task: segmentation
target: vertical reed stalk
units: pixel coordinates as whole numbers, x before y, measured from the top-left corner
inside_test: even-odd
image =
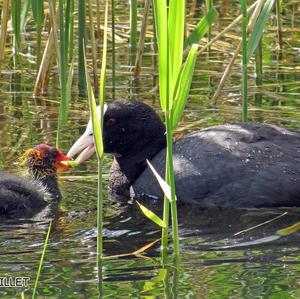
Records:
[[[144,48],[144,44],[147,28],[148,15],[150,8],[150,4],[151,0],[145,0],[144,11],[144,15],[141,27],[139,39],[138,43],[137,52],[135,63],[135,67],[134,76],[139,76],[141,69],[141,65],[143,52]]]
[[[79,37],[78,44],[78,88],[79,94],[83,95],[84,94],[86,90],[85,71],[84,63],[85,33],[85,4],[85,0],[79,0],[78,5],[78,39]]]
[[[115,65],[115,5],[114,1],[116,0],[111,0],[111,17],[112,35],[112,95],[113,101],[115,98],[115,84],[116,80]]]
[[[130,0],[130,41],[129,41],[131,49],[130,54],[130,62],[131,66],[133,64],[135,60],[135,56],[137,44],[137,0]]]
[[[19,1],[13,1],[12,0],[11,5],[12,23],[14,35],[13,38],[14,52],[15,58],[18,54],[20,45],[20,33],[21,9],[21,2]]]
[[[255,82],[256,80],[256,86],[260,89],[262,86],[262,41],[261,39],[256,50],[255,55],[255,69],[256,77]],[[255,104],[257,105],[261,105],[262,101],[262,96],[261,92],[259,92],[255,94]]]
[[[21,22],[20,27],[21,25],[21,31],[24,31],[26,22],[26,18],[29,10],[30,4],[30,0],[25,0],[23,6],[21,14]]]
[[[72,4],[73,0],[67,0],[65,12],[65,25],[64,32],[65,48],[66,62],[70,61],[69,60],[68,57],[70,45],[70,32],[71,20],[72,8]]]
[[[34,286],[32,298],[33,299],[36,297],[36,292],[39,279],[41,271],[43,264],[45,254],[48,243],[49,238],[51,230],[52,225],[52,221],[50,221],[47,234],[44,243],[44,245],[38,269],[37,275]]]
[[[205,1],[206,5],[206,11],[207,13],[212,9],[213,5],[213,0],[207,0]],[[211,24],[209,24],[208,35],[207,34],[208,38],[208,42],[212,41],[211,40]],[[208,51],[209,53],[209,49],[208,47]]]
[[[32,0],[31,3],[33,15],[36,24],[37,36],[37,67],[39,67],[41,60],[41,38],[42,30],[44,19],[44,1],[42,0]]]
[[[276,15],[277,23],[277,30],[278,44],[280,49],[279,58],[281,61],[282,57],[283,40],[282,38],[282,25],[281,21],[280,4],[280,0],[275,0]]]
[[[247,53],[247,22],[248,24],[247,15],[247,4],[246,0],[241,0],[241,9],[243,17],[242,20],[242,100],[243,106],[242,121],[247,123],[248,119],[248,100],[247,87],[248,89],[247,83],[248,75],[247,68],[248,64]]]
[[[103,247],[103,197],[102,178],[103,174],[102,173],[102,157],[98,156],[98,189],[97,210],[97,258],[98,280],[98,290],[99,296],[103,295],[102,292],[102,269]],[[101,129],[102,131],[102,126]]]
[[[165,264],[167,263],[167,259],[168,239],[168,235],[170,211],[170,204],[169,200],[165,195],[164,197],[163,216],[163,220],[166,226],[162,228],[162,235],[161,239],[162,239],[161,243],[162,259],[163,264]],[[168,167],[166,167],[165,177],[168,182],[170,180],[169,175]],[[168,156],[168,152],[166,152],[166,165],[170,164],[169,163],[168,160],[169,160]]]
[[[100,0],[96,0],[96,18],[97,26],[96,35],[99,39],[100,37],[101,28],[100,21]]]
[[[5,43],[6,43],[7,29],[9,17],[9,0],[3,0],[2,7],[1,23],[0,40],[0,70],[1,70],[4,57]]]
[[[89,27],[91,39],[92,54],[93,66],[93,72],[94,84],[96,91],[98,86],[97,84],[98,82],[97,69],[97,50],[95,37],[94,24],[94,20],[93,13],[92,8],[93,10],[92,4],[92,0],[88,0],[89,21]]]
[[[69,21],[68,40],[66,36],[66,40],[68,41],[69,52],[68,50],[69,57],[69,60],[67,61],[73,61],[74,45],[73,39],[74,25],[74,0],[71,0],[70,3]]]
[[[166,110],[165,116],[166,118],[166,122],[167,144],[167,155],[168,157],[167,162],[168,174],[167,181],[171,188],[171,216],[173,241],[173,248],[175,256],[179,256],[180,252],[179,241],[178,218],[177,213],[177,208],[175,190],[175,184],[173,164],[173,157],[172,152],[173,138],[172,117],[171,110]]]
[[[106,73],[107,51],[107,33],[108,11],[108,0],[106,0],[105,11],[104,29],[103,40],[103,45],[102,60],[101,71],[99,85],[99,93],[100,115],[100,125],[97,116],[95,101],[93,101],[94,117],[95,122],[97,122],[98,130],[96,137],[96,131],[94,130],[94,135],[96,146],[98,162],[98,190],[97,213],[97,258],[98,280],[98,295],[101,299],[103,295],[102,284],[102,269],[103,247],[103,203],[102,180],[102,168],[103,148],[102,137],[103,119],[104,107],[105,91]],[[96,128],[96,124],[93,123],[93,129]],[[91,90],[90,85],[87,89]]]

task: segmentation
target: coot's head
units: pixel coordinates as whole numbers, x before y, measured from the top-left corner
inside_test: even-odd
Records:
[[[26,167],[30,173],[34,176],[35,179],[52,175],[56,175],[57,171],[63,169],[70,167],[66,165],[62,162],[71,160],[66,156],[59,150],[46,144],[40,144],[32,148],[25,151],[21,158],[21,165]]]
[[[107,153],[112,153],[118,158],[133,157],[148,149],[152,153],[151,148],[157,148],[156,152],[165,146],[165,129],[164,125],[159,117],[151,107],[143,103],[134,101],[118,100],[104,106],[103,131],[103,137],[104,151]],[[90,120],[84,133],[75,143],[68,152],[67,156],[72,157],[81,152],[81,153],[76,160],[81,163],[89,158],[95,151],[93,134],[91,120]],[[98,115],[100,114],[100,110],[98,106]]]

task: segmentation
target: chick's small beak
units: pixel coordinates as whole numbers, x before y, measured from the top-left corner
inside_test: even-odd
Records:
[[[67,155],[69,157],[73,157],[80,152],[81,152],[76,159],[76,161],[80,164],[90,158],[95,152],[95,148],[94,143],[93,136],[86,133],[84,133],[73,145],[69,151]]]

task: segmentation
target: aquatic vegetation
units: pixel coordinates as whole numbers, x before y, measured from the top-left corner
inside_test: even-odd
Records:
[[[49,139],[66,149],[81,131],[86,114],[87,102],[85,96],[93,89],[95,98],[105,99],[104,88],[99,88],[100,64],[107,60],[107,101],[129,97],[150,103],[156,108],[159,88],[163,117],[168,127],[168,143],[179,135],[211,125],[227,122],[250,121],[271,123],[297,129],[299,125],[298,27],[299,5],[295,2],[265,0],[246,5],[246,1],[229,3],[208,0],[199,4],[195,1],[154,1],[157,8],[154,12],[150,1],[132,1],[130,7],[127,2],[110,0],[111,13],[107,17],[107,58],[100,58],[104,29],[104,1],[96,0],[3,1],[1,6],[0,67],[2,71],[1,148],[0,163],[5,168],[19,156],[20,150],[41,139]],[[157,227],[163,228],[163,247],[167,248],[168,216],[172,208],[174,245],[175,254],[179,254],[175,193],[165,201],[164,217],[157,219],[158,212],[149,205],[141,207],[158,226],[144,219],[136,206],[127,212],[104,201],[105,224],[104,233],[101,228],[102,216],[98,214],[98,273],[93,272],[96,253],[94,249],[96,234],[88,240],[82,238],[83,230],[89,231],[96,223],[96,216],[85,215],[80,219],[60,215],[58,231],[54,248],[48,248],[46,259],[52,262],[43,270],[57,273],[53,287],[45,275],[45,283],[38,287],[39,296],[59,296],[73,296],[78,285],[87,291],[87,296],[94,297],[95,278],[102,280],[102,264],[104,264],[104,293],[114,297],[117,293],[126,297],[129,288],[142,296],[170,296],[174,293],[183,298],[189,292],[196,297],[229,297],[235,291],[237,296],[287,297],[300,295],[293,288],[297,283],[296,254],[297,242],[281,228],[296,222],[297,212],[289,210],[286,222],[277,224],[276,229],[256,235],[233,237],[229,228],[241,231],[245,228],[267,219],[266,211],[249,214],[234,221],[235,214],[220,217],[204,212],[194,216],[195,226],[183,232],[181,257],[185,261],[173,270],[173,265],[158,266],[157,252],[151,249],[150,255],[140,255],[145,243],[149,244],[159,237]],[[92,160],[88,165],[63,176],[65,195],[63,205],[66,211],[95,209],[94,196],[97,176],[93,173],[97,166]],[[3,259],[8,270],[17,260],[34,277],[36,269],[30,270],[30,262],[37,264],[36,253],[44,238],[45,227],[32,229],[33,233],[24,241],[24,227],[11,229],[18,236],[13,240],[5,225],[2,230]],[[106,173],[111,161],[101,154],[99,173],[102,165],[104,199]],[[259,246],[265,237],[275,235],[285,242]],[[210,239],[222,233],[222,245],[231,247],[214,249]],[[171,149],[166,180],[168,186],[172,185]],[[130,232],[116,238],[113,233],[121,233],[119,222]],[[79,275],[71,264],[83,266],[87,271]],[[155,17],[157,13],[163,25],[155,31]],[[190,214],[180,211],[181,221],[191,220]],[[98,203],[98,212],[103,211],[101,199]],[[262,276],[264,280],[264,288],[257,282]],[[102,231],[108,241],[103,247]],[[13,255],[19,250],[16,246],[26,253]],[[76,161],[66,163],[75,168]],[[247,265],[256,263],[255,270]],[[15,297],[12,289],[7,296]],[[76,234],[66,236],[70,230]],[[156,37],[158,42],[158,54],[156,50]],[[82,258],[79,262],[77,248]],[[84,74],[91,74],[92,81]],[[71,108],[72,118],[67,117]],[[6,297],[1,288],[0,296]],[[188,98],[188,109],[184,110]],[[16,274],[22,272],[15,267]],[[29,289],[22,296],[26,298]],[[241,280],[234,279],[238,274]]]

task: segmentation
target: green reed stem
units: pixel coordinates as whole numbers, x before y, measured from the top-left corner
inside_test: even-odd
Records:
[[[115,72],[116,67],[115,58],[115,3],[114,1],[116,0],[111,0],[111,17],[112,35],[112,93],[113,101],[115,98],[115,93],[116,75],[116,70]]]
[[[59,7],[60,29],[60,48],[59,46],[60,52],[60,64],[59,68],[60,72],[61,94],[61,98],[59,110],[59,117],[58,122],[57,135],[56,146],[59,147],[61,130],[67,122],[68,114],[68,108],[69,100],[67,94],[68,94],[67,89],[67,76],[68,78],[67,67],[68,64],[67,59],[67,55],[68,43],[66,40],[66,31],[69,30],[68,25],[66,22],[65,17],[63,0],[59,0]]]
[[[79,0],[78,5],[78,36],[79,40],[78,41],[78,48],[79,46],[78,53],[78,88],[79,94],[83,95],[85,93],[86,89],[85,73],[84,60],[85,35],[85,9],[86,4],[85,0]]]
[[[73,37],[74,27],[74,0],[71,0],[70,3],[70,8],[69,25],[68,43],[69,51],[68,50],[69,55],[69,61],[73,61],[74,47],[74,40],[73,42],[74,36]]]
[[[56,143],[56,147],[59,147],[61,131],[66,124],[68,119],[68,108],[71,95],[72,81],[70,77],[73,72],[73,61],[68,73],[68,55],[70,47],[70,36],[74,34],[69,32],[73,24],[71,22],[72,5],[73,0],[68,0],[64,8],[64,0],[59,0],[59,22],[60,28],[59,32],[60,36],[59,41],[58,56],[61,59],[58,59],[59,67],[59,73],[61,89],[61,98],[59,110],[58,126],[57,131]],[[56,18],[52,17],[54,22]],[[55,30],[54,26],[52,30]],[[53,12],[53,6],[52,9]]]
[[[26,22],[27,15],[30,7],[30,0],[25,0],[23,4],[23,6],[21,14],[21,21],[20,25],[21,27],[21,31],[24,31]]]
[[[44,243],[44,245],[41,257],[37,274],[33,291],[32,298],[33,299],[36,297],[36,292],[39,279],[41,271],[43,264],[45,254],[49,238],[51,230],[52,225],[52,221],[50,221],[47,234]]]
[[[18,55],[20,44],[20,32],[21,26],[20,28],[21,16],[21,2],[19,1],[13,1],[11,2],[11,6],[12,22],[14,35],[13,37],[14,51],[14,55]]]
[[[131,0],[130,5],[130,47],[131,47],[130,60],[131,66],[135,61],[135,56],[137,44],[137,0]]]
[[[168,160],[167,158],[168,165],[167,163],[168,171],[168,184],[170,185],[171,189],[171,204],[170,202],[171,209],[171,213],[172,217],[171,218],[172,225],[173,243],[175,257],[180,255],[179,236],[178,223],[177,208],[175,190],[175,183],[173,163],[172,146],[173,148],[173,132],[172,119],[172,115],[170,110],[167,110],[165,114],[166,118],[166,124],[167,146],[167,150]]]
[[[247,68],[248,64],[247,53],[247,27],[248,23],[247,16],[247,1],[245,0],[241,0],[241,9],[243,17],[242,20],[242,102],[243,106],[242,121],[247,123],[248,119],[248,96],[247,91],[248,87],[247,85],[248,73]]]
[[[1,23],[0,34],[0,71],[3,63],[5,46],[6,41],[7,31],[9,16],[9,0],[3,0],[2,5]]]
[[[41,38],[42,30],[44,19],[44,1],[42,0],[32,0],[31,3],[33,15],[36,24],[37,36],[37,67],[38,69],[41,61]],[[16,2],[21,2],[19,1],[18,1]]]
[[[260,88],[262,87],[263,80],[262,82],[262,41],[261,39],[256,49],[255,56],[255,66],[256,80],[255,78],[256,86]],[[255,94],[255,104],[257,105],[261,105],[262,101],[262,95],[260,91],[259,92]]]
[[[207,0],[205,1],[206,5],[206,11],[208,14],[209,10],[210,12],[213,6],[213,0]],[[208,35],[207,34],[208,38],[208,42],[212,41],[211,40],[211,24],[209,24]],[[210,49],[211,48],[208,48],[208,53]]]
[[[162,228],[162,239],[161,243],[162,257],[163,263],[166,264],[167,263],[168,243],[168,235],[170,211],[170,203],[168,199],[165,195],[164,197],[163,216],[163,220],[165,224],[165,227]],[[166,181],[169,181],[170,180],[169,176],[168,167],[167,168],[169,158],[168,157],[168,152],[166,152],[166,170],[165,175]]]
[[[67,0],[65,12],[65,24],[64,33],[65,49],[66,57],[65,57],[67,62],[69,61],[68,58],[70,43],[70,37],[69,39],[70,33],[70,28],[71,24],[70,20],[72,11],[71,12],[72,4],[71,2],[74,2],[71,0]]]
[[[103,119],[103,114],[105,94],[106,71],[107,55],[107,33],[108,11],[108,0],[106,0],[105,13],[104,28],[103,41],[102,64],[101,68],[99,92],[99,103],[101,108],[100,119],[100,135],[99,142],[101,142],[101,153],[98,146],[97,148],[98,168],[98,192],[97,215],[97,251],[98,259],[97,257],[98,279],[98,295],[101,299],[103,295],[102,282],[102,272],[103,244],[103,202],[102,173],[103,145],[102,141]]]
[[[102,157],[98,157],[98,190],[97,211],[97,251],[98,255],[97,262],[98,264],[100,259],[101,260],[103,256],[103,198],[102,177]]]

